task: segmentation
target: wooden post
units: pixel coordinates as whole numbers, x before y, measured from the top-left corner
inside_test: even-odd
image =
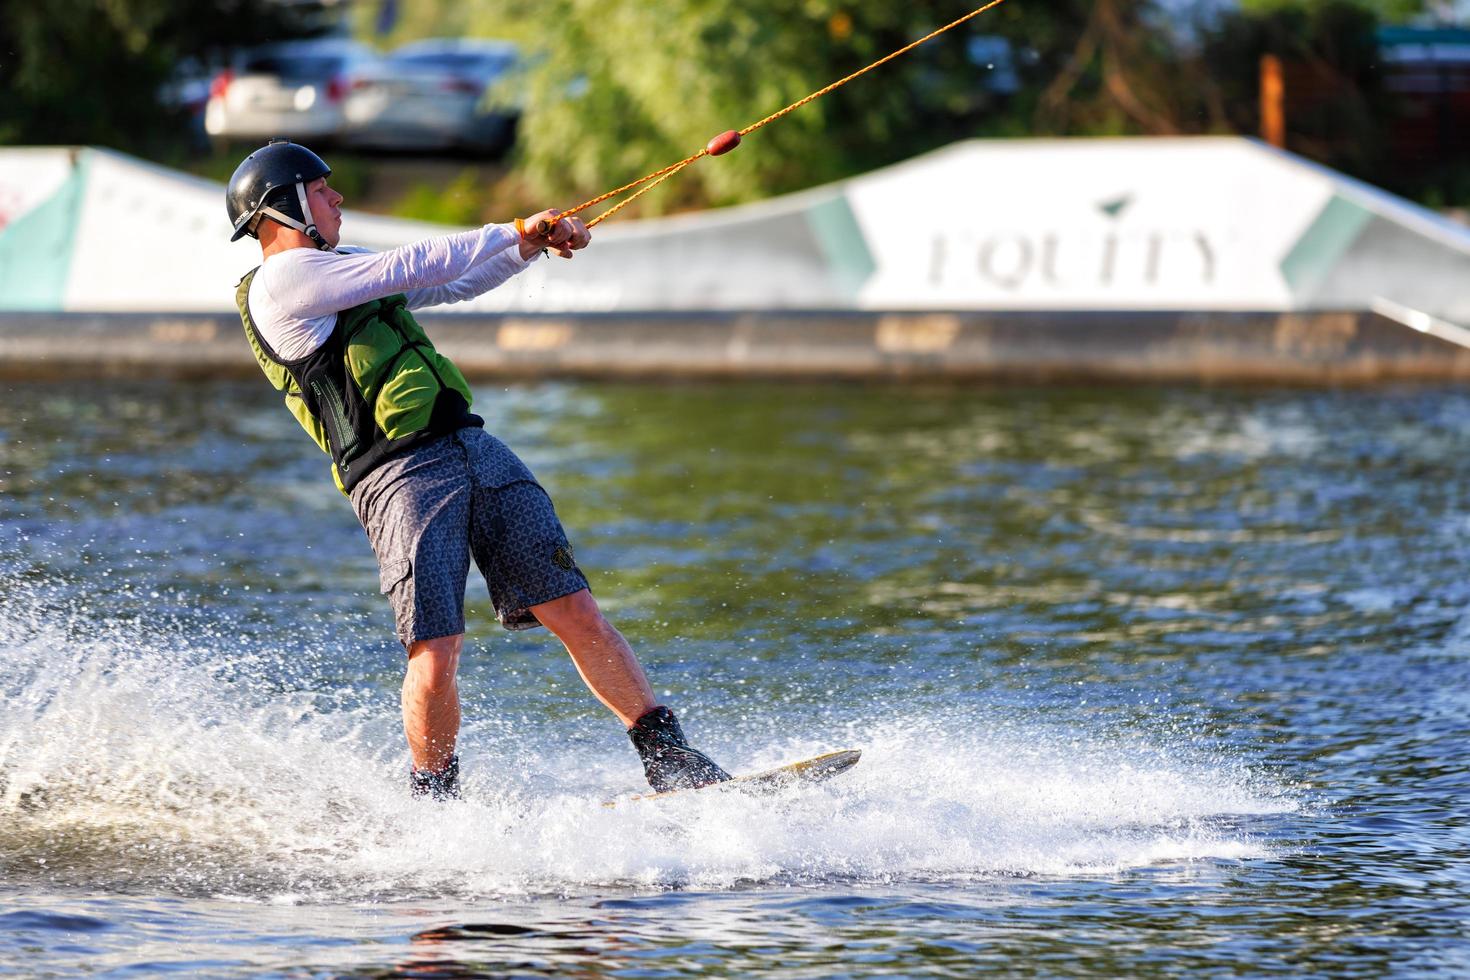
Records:
[[[1284,148],[1286,144],[1285,99],[1285,87],[1281,60],[1275,55],[1267,54],[1262,56],[1260,63],[1260,101],[1261,135],[1266,142],[1275,147]]]

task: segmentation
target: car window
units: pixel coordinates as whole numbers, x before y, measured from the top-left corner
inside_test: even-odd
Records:
[[[513,62],[513,57],[506,55],[490,55],[467,53],[435,52],[410,52],[391,55],[389,59],[396,63],[417,67],[441,68],[453,71],[493,72],[503,70]]]
[[[275,75],[287,81],[297,81],[329,78],[343,71],[347,64],[347,59],[340,57],[314,56],[308,57],[297,57],[273,55],[265,55],[247,59],[242,66],[245,73]]]

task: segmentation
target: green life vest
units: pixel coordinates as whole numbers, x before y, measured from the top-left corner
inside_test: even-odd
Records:
[[[332,457],[334,479],[345,494],[386,458],[412,446],[468,426],[483,426],[483,419],[468,412],[472,396],[464,377],[452,362],[438,353],[407,307],[403,294],[375,300],[339,312],[333,332],[317,350],[295,361],[279,357],[257,331],[248,308],[248,292],[258,267],[239,281],[236,296],[244,330],[258,364],[276,389],[283,392],[288,409],[322,449]]]

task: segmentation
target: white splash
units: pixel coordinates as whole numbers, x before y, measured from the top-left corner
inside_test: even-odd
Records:
[[[461,745],[467,793],[463,802],[438,805],[408,799],[394,691],[351,705],[261,679],[224,636],[202,638],[193,646],[121,623],[82,630],[53,625],[17,626],[15,616],[0,637],[7,698],[0,710],[0,859],[10,876],[122,890],[141,888],[287,902],[456,894],[478,896],[569,894],[599,889],[684,886],[719,890],[753,882],[926,879],[982,874],[1055,875],[1098,874],[1175,862],[1256,857],[1268,851],[1237,826],[1242,818],[1296,809],[1290,795],[1229,761],[1200,759],[1162,745],[970,716],[957,709],[918,726],[874,719],[871,706],[852,710],[826,741],[726,746],[725,764],[748,772],[834,748],[861,747],[864,761],[849,775],[774,799],[715,791],[606,808],[603,801],[640,790],[637,761],[614,723],[530,730],[486,717],[468,724]]]

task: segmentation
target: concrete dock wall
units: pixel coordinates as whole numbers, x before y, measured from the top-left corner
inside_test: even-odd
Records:
[[[422,320],[436,343],[472,378],[552,376],[694,378],[717,377],[1261,382],[1330,384],[1401,380],[1470,381],[1470,349],[1372,313],[1006,313],[948,312],[866,313],[824,312],[506,316],[424,315]],[[0,380],[143,376],[192,378],[252,377],[258,374],[235,315],[65,314],[0,314]]]

